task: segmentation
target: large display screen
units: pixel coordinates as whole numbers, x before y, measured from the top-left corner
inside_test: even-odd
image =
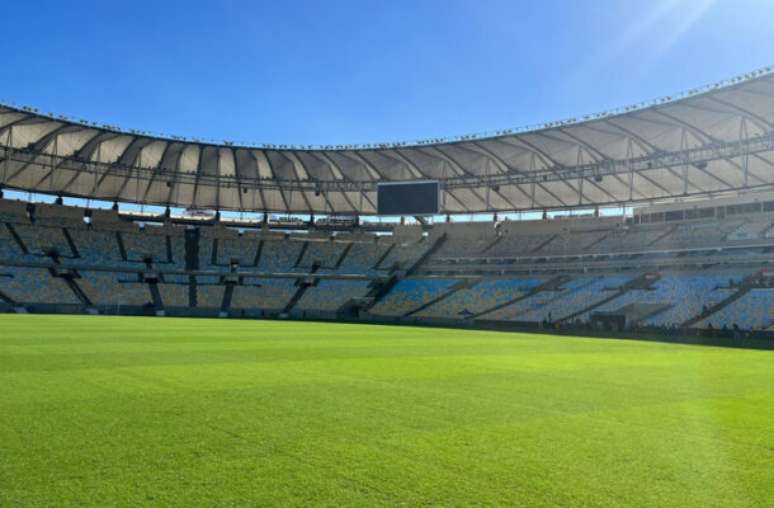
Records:
[[[419,182],[408,182],[382,183],[377,185],[377,207],[379,215],[404,215],[408,216],[419,215],[433,215],[439,213],[439,185],[437,181],[421,181]]]

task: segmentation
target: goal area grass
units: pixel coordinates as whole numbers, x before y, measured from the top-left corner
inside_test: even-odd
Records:
[[[0,315],[0,506],[473,506],[770,506],[774,497],[774,352],[636,341],[448,329],[304,322],[80,316]]]

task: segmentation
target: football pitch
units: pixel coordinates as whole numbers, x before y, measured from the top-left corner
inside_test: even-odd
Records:
[[[771,506],[774,502],[774,352],[644,342],[443,329],[288,322],[156,318],[4,315],[0,317],[0,506],[456,506]]]

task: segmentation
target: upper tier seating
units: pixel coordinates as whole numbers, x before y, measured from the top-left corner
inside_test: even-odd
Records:
[[[27,202],[5,199],[0,199],[0,222],[21,223],[29,223],[29,219],[26,212]]]
[[[449,235],[444,243],[435,255],[440,258],[469,257],[476,257],[490,254],[484,252],[496,239],[494,230],[491,226],[487,229],[477,228],[468,228],[470,233],[463,231],[455,231]],[[451,231],[451,228],[446,227],[447,231]]]
[[[231,239],[220,239],[218,242],[217,263],[223,265],[227,265],[234,261],[238,263],[240,267],[245,267],[254,266],[260,242],[260,240],[254,237],[242,237]]]
[[[26,225],[19,224],[12,226],[21,239],[30,254],[36,255],[45,256],[54,251],[60,256],[67,257],[73,257],[74,255],[61,227],[50,227]]]
[[[714,221],[704,222],[696,222],[682,223],[677,225],[673,233],[664,237],[653,244],[654,247],[662,249],[666,247],[673,249],[702,247],[704,245],[721,243],[728,235],[742,224],[742,220],[726,220]]]
[[[273,272],[290,272],[294,270],[294,266],[303,246],[304,242],[293,240],[268,240],[263,243],[262,250],[258,266],[258,271],[270,273]]]
[[[127,265],[132,265],[141,266],[141,262],[128,263],[122,259],[115,232],[92,229],[70,229],[69,232],[79,254],[78,262],[82,263],[100,266],[111,267],[119,267]]]
[[[202,270],[226,271],[226,267],[219,267],[212,264],[212,256],[214,243],[214,239],[205,235],[201,235],[199,239],[198,248],[198,255],[199,269]]]
[[[172,257],[172,264],[171,268],[182,270],[186,269],[186,257],[185,236],[172,236],[171,234],[169,238],[170,242],[170,250]]]
[[[401,270],[406,270],[412,267],[425,253],[431,246],[430,242],[423,240],[423,241],[402,243],[396,244],[378,266],[379,270],[391,270],[395,265]]]
[[[190,280],[189,275],[183,274],[172,274],[166,273],[161,275],[161,282],[171,284],[188,284]]]
[[[167,253],[166,236],[147,230],[136,232],[122,232],[121,237],[126,253],[127,260],[134,261],[144,261],[149,257],[154,264],[165,264],[169,263],[169,258]]]
[[[744,241],[761,239],[766,237],[769,233],[774,234],[772,230],[772,225],[774,225],[774,218],[769,215],[768,216],[756,217],[746,221],[735,230],[728,235],[727,240],[732,241]]]
[[[308,269],[316,264],[325,269],[334,269],[345,249],[347,244],[340,242],[333,242],[328,239],[323,241],[307,241],[308,245],[300,262],[299,267]]]
[[[563,255],[583,252],[609,234],[607,229],[602,231],[571,231],[556,235],[553,239],[538,250],[533,253],[536,255]]]
[[[519,235],[511,233],[505,236],[496,244],[486,252],[486,257],[514,257],[530,255],[541,246],[552,240],[557,235],[554,233],[523,235]]]
[[[353,243],[349,251],[339,267],[337,272],[344,273],[363,273],[370,274],[376,272],[375,268],[377,263],[381,258],[389,247],[387,244],[371,242],[359,242]]]
[[[37,204],[34,211],[35,225],[42,226],[76,228],[85,226],[84,219],[84,210],[76,207],[52,204]]]
[[[671,226],[660,224],[655,226],[647,225],[632,225],[624,227],[622,226],[611,228],[605,236],[598,242],[587,248],[587,252],[594,253],[617,252],[626,252],[646,250],[658,239],[668,231]]]
[[[0,260],[4,259],[7,260],[17,260],[24,254],[10,232],[5,223],[0,222]]]

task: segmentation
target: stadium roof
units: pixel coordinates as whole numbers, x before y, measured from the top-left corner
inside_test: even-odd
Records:
[[[774,187],[774,74],[771,67],[738,78],[647,103],[534,127],[454,138],[367,145],[308,146],[264,145],[248,146],[163,136],[42,114],[35,109],[0,105],[0,178],[6,188],[95,199],[207,209],[300,213],[375,214],[377,182],[437,179],[441,181],[443,213],[549,209],[628,204],[659,201],[688,196],[709,196]]]

